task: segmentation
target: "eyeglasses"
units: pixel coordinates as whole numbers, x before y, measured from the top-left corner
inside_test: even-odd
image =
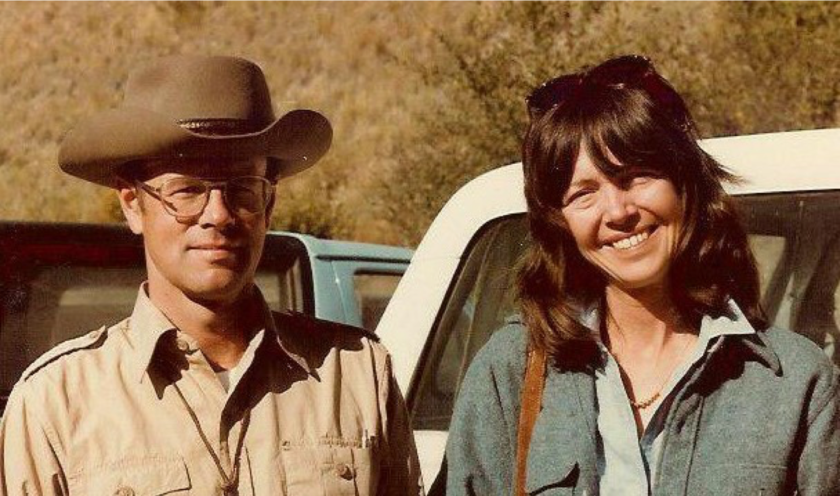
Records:
[[[644,90],[651,98],[665,110],[683,131],[688,131],[692,126],[687,108],[683,100],[670,83],[657,73],[649,58],[639,55],[628,55],[611,59],[591,69],[577,73],[565,75],[549,80],[535,89],[526,99],[529,115],[533,121],[576,94],[587,84],[591,84],[613,89],[632,87]]]
[[[179,177],[165,180],[157,189],[138,180],[137,185],[144,191],[159,200],[167,213],[178,218],[188,218],[200,216],[208,204],[211,189],[221,189],[225,204],[232,213],[238,216],[248,216],[263,212],[273,195],[273,184],[264,177],[254,176],[241,176],[224,181],[212,181],[191,177]]]

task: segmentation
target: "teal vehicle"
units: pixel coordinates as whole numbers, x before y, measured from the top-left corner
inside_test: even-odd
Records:
[[[373,331],[376,326],[410,261],[413,250],[393,246],[321,239],[310,236],[285,232],[271,232],[268,237],[285,237],[287,241],[296,240],[303,247],[297,252],[302,256],[306,256],[309,269],[300,271],[301,279],[306,274],[312,274],[311,286],[302,290],[300,294],[311,302],[311,308],[305,305],[297,310],[325,319],[357,326]]]

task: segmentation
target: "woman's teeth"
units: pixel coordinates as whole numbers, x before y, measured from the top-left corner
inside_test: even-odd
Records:
[[[624,250],[632,248],[649,238],[650,235],[648,231],[643,232],[615,242],[611,246],[620,250]]]

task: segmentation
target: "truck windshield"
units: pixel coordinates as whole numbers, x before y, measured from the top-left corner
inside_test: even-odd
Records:
[[[840,352],[835,345],[840,336],[840,316],[834,312],[840,302],[840,212],[836,206],[840,200],[840,191],[745,196],[738,199],[743,220],[750,235],[750,243],[759,264],[762,302],[770,320],[775,324],[804,334],[821,346],[836,363],[840,363]],[[447,430],[452,410],[461,382],[471,360],[495,330],[503,326],[505,320],[516,314],[515,291],[516,267],[529,243],[524,213],[492,221],[477,234],[463,259],[432,333],[432,340],[424,355],[417,381],[411,389],[409,399],[415,430]]]

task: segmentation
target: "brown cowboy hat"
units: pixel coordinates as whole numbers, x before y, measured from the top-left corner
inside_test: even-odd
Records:
[[[294,110],[276,119],[264,74],[256,64],[240,58],[219,56],[171,56],[141,68],[129,75],[122,106],[93,116],[70,131],[61,144],[58,160],[62,171],[104,186],[117,187],[117,176],[121,167],[139,160],[192,157],[211,157],[234,158],[267,157],[278,169],[278,177],[287,176],[308,168],[319,160],[330,148],[333,128],[324,116],[312,110]]]

